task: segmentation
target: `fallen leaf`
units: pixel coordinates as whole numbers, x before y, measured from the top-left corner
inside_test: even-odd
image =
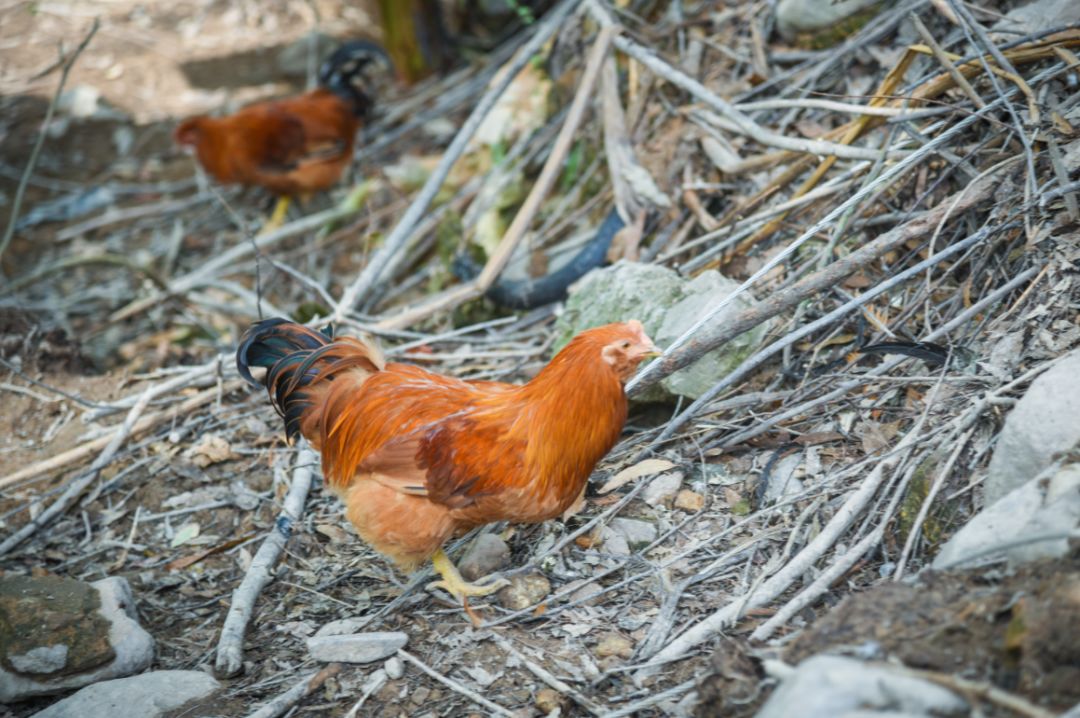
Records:
[[[200,527],[198,523],[192,522],[181,527],[174,535],[170,543],[170,548],[175,548],[184,544],[198,537],[200,533]]]
[[[201,468],[226,461],[232,458],[231,446],[224,438],[211,434],[203,436],[199,443],[188,450],[185,454],[195,465]]]
[[[601,494],[606,494],[636,479],[644,476],[658,474],[671,469],[676,466],[673,462],[663,459],[646,459],[634,465],[626,468],[617,473],[597,491]]]

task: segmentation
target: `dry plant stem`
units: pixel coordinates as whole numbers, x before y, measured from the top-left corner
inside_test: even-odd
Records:
[[[113,313],[107,320],[111,323],[118,322],[148,309],[162,302],[166,297],[184,294],[211,281],[234,263],[293,236],[316,229],[324,225],[354,214],[356,209],[350,207],[337,207],[307,216],[285,225],[270,233],[257,235],[250,241],[240,242],[224,252],[215,256],[200,267],[170,282],[168,292],[155,292],[150,296],[133,302]]]
[[[295,462],[292,481],[280,515],[256,554],[242,582],[233,594],[231,603],[216,651],[215,669],[219,676],[228,677],[236,675],[242,669],[243,637],[254,611],[254,606],[260,592],[272,580],[272,570],[283,550],[291,532],[291,525],[300,519],[312,481],[313,467],[317,465],[317,455],[305,444],[298,453]]]
[[[110,463],[123,443],[136,429],[139,418],[151,400],[162,392],[155,387],[148,387],[142,394],[139,399],[129,411],[122,425],[112,436],[107,438],[103,450],[84,475],[71,483],[62,495],[40,514],[2,542],[0,542],[0,556],[5,555],[36,532],[40,528],[67,510],[89,485],[96,480],[101,470]]]
[[[588,698],[578,691],[559,679],[541,666],[520,652],[505,637],[493,632],[491,637],[504,651],[518,659],[526,668],[547,685],[559,693],[568,697],[580,706],[593,715],[599,716],[604,714],[604,708]]]
[[[301,700],[317,690],[330,678],[339,674],[343,666],[339,663],[331,663],[319,671],[306,676],[288,690],[262,705],[259,709],[248,715],[248,718],[275,718],[286,713]]]
[[[692,339],[655,363],[662,365],[654,370],[651,365],[635,378],[628,390],[629,396],[634,396],[657,381],[695,362],[703,355],[778,314],[796,307],[799,303],[834,285],[909,240],[923,236],[951,212],[963,211],[986,199],[994,189],[993,176],[989,176],[951,197],[944,200],[933,209],[893,229],[822,269],[744,310],[731,320],[721,325],[704,327]]]
[[[945,464],[937,474],[934,481],[921,504],[917,515],[905,542],[895,570],[892,577],[894,581],[898,581],[903,577],[906,566],[916,541],[921,534],[921,530],[934,500],[950,474],[960,454],[966,446],[974,430],[974,427],[968,429],[955,445]]]
[[[430,667],[418,658],[399,648],[397,655],[401,658],[411,663],[432,678],[440,682],[496,715],[512,718],[515,714],[501,706],[485,698],[478,693],[460,683],[442,674]]]
[[[22,176],[16,189],[11,208],[8,225],[0,242],[0,260],[6,250],[14,234],[25,192],[37,163],[50,124],[69,74],[75,62],[88,45],[99,28],[100,20],[95,18],[87,34],[67,59],[64,61],[58,85],[52,97]],[[3,276],[2,266],[0,266],[0,276]]]
[[[617,29],[605,27],[598,34],[590,51],[580,84],[568,110],[567,115],[544,166],[519,210],[478,277],[453,289],[379,322],[376,326],[382,329],[389,329],[406,327],[437,312],[479,296],[490,287],[502,271],[537,213],[545,197],[562,171],[564,159],[572,147],[576,131],[593,96],[592,92]]]
[[[41,475],[45,473],[60,470],[85,458],[106,445],[120,434],[115,432],[109,435],[99,437],[55,456],[19,470],[0,478],[0,489]],[[168,409],[143,417],[136,422],[130,431],[131,435],[137,437],[147,431],[175,418],[185,416],[195,409],[218,398],[221,394],[230,392],[243,386],[241,379],[225,383],[222,387],[211,387]],[[157,396],[166,391],[153,386],[154,391],[153,396]],[[123,432],[123,426],[118,431]]]
[[[691,679],[666,690],[654,694],[624,706],[616,710],[603,714],[600,718],[624,718],[637,715],[645,709],[662,702],[674,699],[687,693],[694,689],[697,684],[697,679]]]
[[[733,598],[723,607],[685,631],[654,656],[653,661],[658,663],[674,660],[684,656],[697,645],[708,640],[720,630],[736,621],[745,610],[760,607],[774,600],[821,558],[824,554],[847,530],[855,519],[866,508],[886,477],[887,469],[893,467],[914,448],[929,410],[936,400],[937,390],[927,400],[926,408],[919,420],[905,435],[891,452],[879,461],[817,535],[791,560],[748,595]],[[643,669],[634,676],[639,681],[651,675],[656,669]]]
[[[972,100],[976,107],[981,108],[986,104],[963,75],[959,71],[948,55],[926,27],[916,13],[910,13],[909,18],[919,34],[933,53],[935,58],[944,67],[958,87]]]
[[[649,49],[621,35],[613,41],[618,49],[636,60],[656,74],[704,102],[733,123],[739,131],[762,145],[816,155],[832,155],[847,159],[875,160],[880,157],[881,151],[847,146],[825,141],[793,138],[778,134],[764,128],[726,101],[689,76],[662,60]],[[596,21],[604,27],[617,26],[601,0],[587,0],[586,6]],[[891,152],[888,156],[900,156]]]
[[[631,396],[642,388],[650,386],[719,345],[695,337],[721,310],[804,244],[820,232],[832,227],[835,220],[873,194],[888,186],[896,179],[976,121],[1004,101],[1000,99],[954,124],[951,128],[913,152],[832,210],[767,262],[667,347],[660,359],[649,365],[628,383],[627,391]],[[690,347],[680,352],[681,360],[673,361],[671,356],[682,346],[690,341]],[[717,327],[712,330],[719,334],[724,327]]]
[[[330,318],[331,323],[340,322],[359,300],[375,288],[388,265],[403,250],[415,224],[423,218],[456,161],[464,152],[476,131],[507,88],[523,68],[561,26],[564,19],[577,5],[576,0],[564,0],[549,11],[537,25],[533,36],[510,60],[498,80],[481,98],[441,158],[439,163],[405,213],[380,247],[371,257],[364,269],[344,291]]]
[[[856,379],[842,384],[832,391],[770,417],[750,428],[732,435],[719,445],[719,449],[726,449],[745,442],[766,432],[774,426],[794,417],[803,415],[819,406],[833,402],[866,383],[868,379],[885,375],[901,364],[905,359],[900,356],[883,363]],[[924,337],[921,341],[936,341],[958,327],[965,326],[970,319],[994,304],[1006,295],[1028,281],[1038,273],[1038,268],[1030,268],[1019,275],[945,324]]]
[[[680,414],[671,420],[657,439],[638,458],[642,458],[654,446],[666,440],[703,409],[723,390],[741,380],[771,357],[806,336],[832,323],[917,274],[968,248],[981,241],[990,234],[990,228],[985,228],[967,239],[952,245],[885,281],[881,282],[857,297],[847,302],[815,321],[805,325],[751,356],[694,402]]]

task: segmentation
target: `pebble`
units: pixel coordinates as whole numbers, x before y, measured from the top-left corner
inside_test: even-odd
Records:
[[[558,692],[553,689],[545,687],[537,691],[534,701],[536,705],[544,714],[548,714],[561,707],[562,697]]]
[[[386,661],[384,665],[384,669],[387,675],[390,679],[395,680],[402,678],[404,674],[404,665],[402,660],[398,656],[393,656]]]
[[[616,633],[608,633],[601,637],[596,646],[594,651],[597,657],[602,658],[613,656],[617,656],[621,658],[628,659],[633,655],[634,650],[633,643],[625,637]]]
[[[502,606],[510,610],[520,610],[538,604],[551,593],[551,585],[546,577],[538,573],[529,573],[522,575],[517,575],[510,578],[510,584],[499,591],[497,595],[499,601]]]
[[[611,528],[624,536],[631,549],[636,549],[648,545],[657,538],[657,529],[655,525],[647,521],[619,517],[613,519],[610,523]]]
[[[316,660],[324,662],[369,663],[387,658],[406,645],[409,636],[402,632],[370,632],[358,634],[321,636],[309,638],[306,642],[309,653]]]
[[[458,570],[467,581],[474,581],[507,567],[510,562],[511,552],[507,543],[497,535],[490,533],[485,533],[478,536],[469,547],[462,559],[458,563]]]
[[[673,499],[681,488],[684,477],[682,472],[675,471],[662,474],[651,481],[643,491],[642,498],[650,506],[666,505]]]
[[[694,491],[684,489],[678,492],[674,502],[675,508],[690,512],[698,512],[705,506],[705,497],[701,494]]]

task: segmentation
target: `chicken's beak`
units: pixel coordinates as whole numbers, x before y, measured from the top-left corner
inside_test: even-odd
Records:
[[[644,359],[649,359],[658,357],[662,355],[662,351],[650,341],[642,347],[642,350],[639,355]]]

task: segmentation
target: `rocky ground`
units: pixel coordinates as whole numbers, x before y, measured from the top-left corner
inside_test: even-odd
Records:
[[[375,7],[341,2],[86,2],[0,4],[0,227],[16,230],[0,254],[0,697],[0,716],[490,715],[1055,716],[1080,703],[1080,472],[1077,169],[1080,165],[1080,15],[1068,0],[979,4],[824,2],[817,21],[798,11],[811,3],[588,2],[532,17],[514,2],[487,9],[507,31],[471,36],[475,25],[449,12],[449,28],[468,40],[454,69],[410,86],[389,82],[341,186],[294,209],[280,231],[257,236],[272,198],[207,182],[169,138],[177,119],[302,89],[326,38],[382,37]],[[503,571],[512,586],[476,604],[475,622],[444,594],[423,590],[431,575],[402,576],[355,537],[305,447],[288,446],[264,393],[241,384],[231,362],[240,331],[268,313],[314,322],[334,314],[343,333],[373,332],[393,357],[466,378],[526,381],[580,328],[635,315],[667,352],[629,387],[634,407],[619,446],[598,466],[582,503],[565,517],[539,526],[495,525],[455,542],[451,551],[468,577]],[[551,34],[504,90],[497,73],[523,41]],[[510,261],[494,291],[467,282],[505,252]],[[458,132],[471,139],[441,182],[437,170]],[[549,160],[558,171],[538,204],[526,200]],[[482,125],[466,120],[488,92],[501,96]],[[611,261],[578,281],[564,301],[559,282],[590,270],[593,256]],[[539,286],[556,302],[513,303]],[[615,59],[588,81],[590,55]],[[55,103],[62,64],[76,58]]]

